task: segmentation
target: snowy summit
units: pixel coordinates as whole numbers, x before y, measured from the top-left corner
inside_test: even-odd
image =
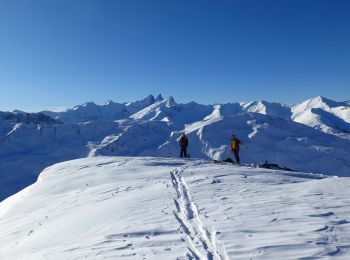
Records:
[[[141,157],[96,157],[71,161],[51,166],[41,173],[36,183],[0,204],[1,247],[0,252],[1,259],[227,259],[315,259],[336,257],[347,260],[350,256],[350,224],[348,203],[350,179],[329,177],[317,174],[301,173],[217,164],[204,160],[189,160]]]
[[[241,150],[242,164],[254,164],[268,162],[282,165],[296,170],[342,176],[350,176],[350,163],[348,159],[350,143],[350,106],[345,102],[335,102],[320,96],[295,105],[289,105],[262,101],[204,105],[193,102],[182,104],[177,103],[173,97],[166,97],[150,95],[140,101],[117,103],[109,100],[104,106],[89,102],[61,112],[24,113],[20,111],[12,112],[0,112],[0,155],[3,159],[0,165],[0,201],[32,183],[44,168],[58,162],[91,156],[145,156],[178,157],[178,139],[184,131],[188,136],[190,142],[189,151],[190,157],[208,159],[225,159],[231,156],[228,143],[233,132],[245,143]]]
[[[206,105],[195,103],[178,104],[173,97],[149,96],[140,101],[120,103],[109,101],[102,106],[89,102],[61,112],[26,113],[21,111],[0,112],[0,195],[1,259],[103,259],[313,259],[337,257],[344,260],[350,258],[349,221],[349,209],[348,205],[350,168],[350,107],[348,102],[336,102],[323,97],[317,97],[298,104],[284,104],[261,101]],[[240,165],[222,161],[234,157],[230,151],[230,139],[233,133],[241,140]],[[188,138],[190,158],[180,159],[179,138],[185,132]]]

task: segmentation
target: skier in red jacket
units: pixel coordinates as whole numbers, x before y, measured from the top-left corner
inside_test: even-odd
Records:
[[[242,141],[236,138],[235,134],[232,134],[232,136],[230,142],[230,147],[231,153],[232,151],[236,159],[237,164],[241,163],[240,162],[239,152],[240,148],[240,144],[242,144]]]

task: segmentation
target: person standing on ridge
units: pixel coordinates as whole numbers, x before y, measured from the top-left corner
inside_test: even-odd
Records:
[[[187,158],[187,154],[188,140],[187,136],[183,133],[179,141],[180,149],[181,149],[180,153],[180,157],[183,158]]]
[[[230,147],[231,153],[232,151],[234,155],[237,163],[238,165],[240,162],[239,152],[240,148],[240,144],[242,144],[242,141],[236,138],[235,134],[232,134],[232,136],[230,142]]]

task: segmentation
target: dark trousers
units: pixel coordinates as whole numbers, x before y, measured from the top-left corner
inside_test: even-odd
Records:
[[[180,157],[183,158],[187,158],[187,147],[185,146],[181,146]]]
[[[240,162],[239,153],[239,151],[233,151],[237,164],[241,163]]]

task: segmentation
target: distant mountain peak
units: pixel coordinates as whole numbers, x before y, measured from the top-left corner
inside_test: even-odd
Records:
[[[156,100],[153,95],[148,95],[148,96],[141,100],[139,100],[134,102],[130,102],[126,104],[126,106],[131,107],[133,107],[139,109],[143,109],[143,108],[153,104],[157,101]]]
[[[60,124],[63,123],[41,112],[35,113],[29,113],[18,110],[13,111],[15,112],[0,112],[0,121],[2,120],[15,123],[33,124],[38,125],[43,124],[52,125],[56,124]]]
[[[156,102],[162,101],[164,99],[160,93],[155,99]]]
[[[317,103],[315,102],[319,102],[322,103],[320,102],[326,103],[332,100],[326,98],[322,96],[316,96],[316,97],[309,99],[309,101],[313,102]],[[333,100],[332,102],[334,102]]]
[[[87,106],[85,107],[92,106],[96,106],[96,104],[94,102],[90,101],[85,103],[81,106]]]
[[[165,99],[166,101],[166,107],[171,107],[177,105],[177,104],[172,96],[170,96]]]
[[[116,103],[111,100],[109,100],[104,104],[107,106],[108,106],[116,104]]]
[[[90,108],[98,106],[93,102],[91,101],[88,102],[84,103],[80,105],[78,105],[72,108],[71,110],[78,110],[82,108]]]
[[[302,103],[308,107],[317,108],[326,106],[331,108],[333,107],[342,106],[346,106],[346,103],[342,102],[338,102],[324,97],[322,96],[317,96],[313,98],[311,98]]]
[[[153,94],[149,95],[145,98],[141,101],[144,101],[150,103],[154,103],[155,99],[153,95],[151,95]]]

